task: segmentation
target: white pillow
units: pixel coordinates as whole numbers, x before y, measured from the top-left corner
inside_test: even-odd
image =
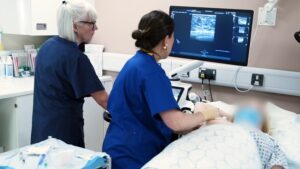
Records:
[[[293,112],[283,109],[269,102],[268,104],[267,102],[267,110],[269,119],[270,131],[270,135],[274,137],[278,142],[282,149],[285,153],[288,159],[289,164],[290,168],[300,168],[300,145],[299,147],[300,139],[300,115],[297,114]]]
[[[268,102],[266,106],[266,110],[270,121],[269,124],[271,128],[271,129],[280,128],[284,127],[283,124],[286,124],[294,121],[297,116],[297,114],[293,112],[289,111],[279,107],[274,104],[270,102]]]

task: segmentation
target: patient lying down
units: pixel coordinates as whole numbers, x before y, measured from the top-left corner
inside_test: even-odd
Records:
[[[222,118],[210,121],[206,123],[206,125],[230,123],[232,122],[239,125],[248,132],[255,141],[257,146],[261,161],[262,167],[264,169],[287,169],[288,167],[286,157],[280,148],[278,144],[271,136],[267,134],[268,132],[268,125],[265,111],[264,110],[264,104],[254,102],[245,106],[240,106],[233,116],[221,111],[216,108],[214,109],[213,106],[205,103],[197,103],[195,109],[196,110],[201,112],[202,111],[208,110],[212,111],[213,110],[220,112],[221,115],[226,116],[228,120]],[[216,112],[211,112],[214,113]]]

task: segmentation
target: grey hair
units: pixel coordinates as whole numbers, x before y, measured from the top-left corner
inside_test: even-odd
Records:
[[[76,35],[74,31],[74,23],[81,21],[88,21],[86,20],[96,21],[97,17],[97,13],[94,7],[86,0],[70,0],[66,1],[63,1],[63,2],[58,9],[57,14],[57,25],[59,38],[60,37],[76,43]]]

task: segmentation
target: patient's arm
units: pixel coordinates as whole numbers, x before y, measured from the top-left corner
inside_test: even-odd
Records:
[[[195,129],[199,127],[205,120],[204,116],[200,113],[191,114],[187,114],[175,109],[173,110],[167,111],[160,113],[160,115],[164,123],[174,132],[178,134],[181,134],[186,133]]]
[[[270,169],[285,169],[283,167],[279,166],[274,166]]]
[[[164,123],[171,129],[176,133],[180,134],[189,132],[199,127],[205,122],[211,120],[215,119],[219,117],[220,117],[219,110],[219,109],[213,106],[205,104],[197,103],[196,103],[194,108],[194,112],[195,113],[191,114],[184,113],[178,110],[171,110],[159,113]]]
[[[228,118],[227,119],[227,121],[233,122],[233,115],[222,110],[220,110],[220,116]]]
[[[218,113],[221,117],[226,117],[228,121],[233,121],[233,116],[231,114],[224,111],[214,106],[207,103],[197,102],[199,103],[196,103],[194,112],[197,111],[202,112],[208,109],[211,111],[217,111]]]
[[[232,122],[227,120],[228,119],[222,118],[216,118],[218,119],[211,120],[206,122],[206,125],[221,124],[232,124]]]

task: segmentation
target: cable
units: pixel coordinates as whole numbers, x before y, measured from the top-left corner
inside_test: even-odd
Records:
[[[204,86],[203,82],[204,84],[204,80],[205,79],[201,78],[202,82],[201,89],[202,87],[202,93],[204,93],[204,99],[207,100],[206,97],[206,95],[204,91]]]
[[[250,43],[250,47],[254,46],[253,45],[253,43],[256,38],[257,33],[258,29],[258,26],[256,26],[253,37]]]
[[[249,51],[251,48],[251,51],[254,47],[254,42],[257,36],[258,28],[258,26],[256,26],[253,37],[250,43],[250,47]],[[252,50],[254,51],[252,57],[255,58],[257,50]]]
[[[243,68],[241,67],[242,66],[238,67],[235,73],[235,77],[233,78],[235,78],[234,82],[234,86],[237,91],[243,93],[249,92],[254,86],[252,85],[247,89],[246,90],[242,90],[238,88],[237,83],[237,79],[239,71]]]
[[[237,91],[243,93],[248,92],[255,86],[251,85],[251,87],[245,90],[242,90],[238,88],[237,83],[237,79],[239,71],[243,68],[241,67],[242,66],[238,67],[235,73],[235,75],[234,86]],[[256,26],[253,37],[250,43],[250,47],[252,50],[253,46],[253,43],[256,38],[258,29],[258,26]],[[254,58],[256,54],[256,51],[254,51],[253,56]]]
[[[210,79],[208,79],[209,85],[209,90],[211,98],[211,102],[213,102],[213,98],[211,88]]]

